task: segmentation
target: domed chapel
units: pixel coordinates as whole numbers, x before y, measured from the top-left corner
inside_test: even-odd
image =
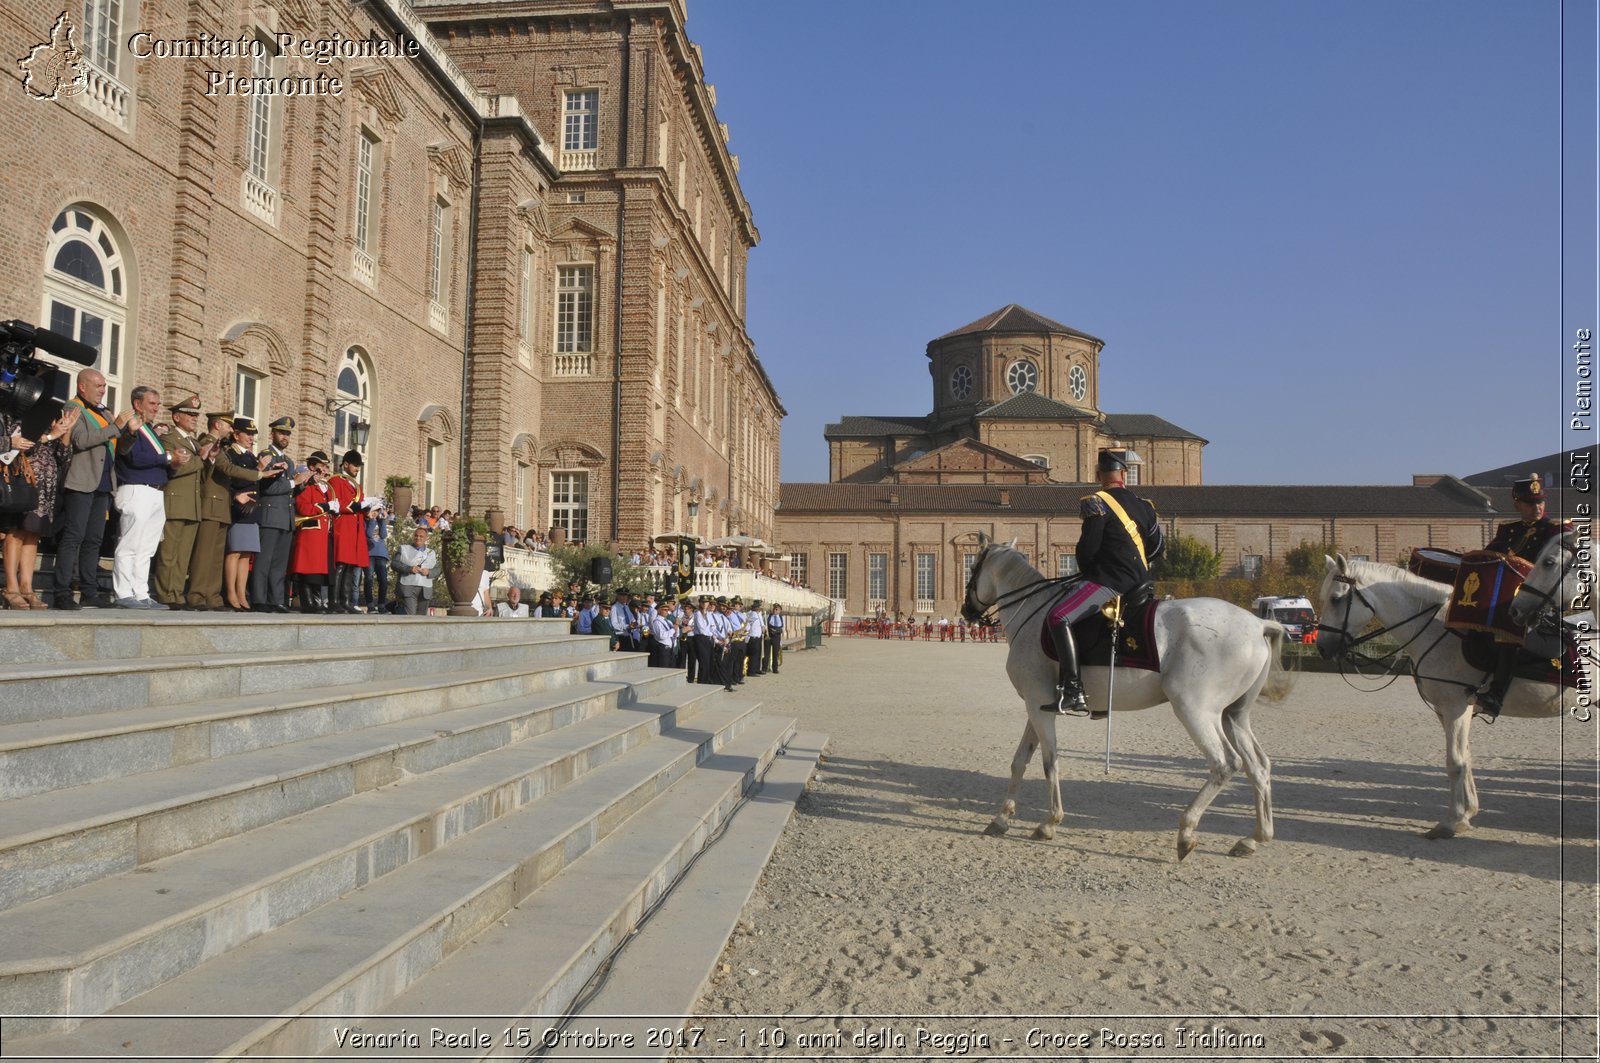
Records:
[[[1133,472],[1135,483],[1191,486],[1201,483],[1203,437],[1152,414],[1104,412],[1100,404],[1099,367],[1104,341],[1013,303],[930,341],[926,350],[933,389],[932,412],[924,416],[873,415],[848,416],[825,429],[830,453],[830,479],[835,483],[998,484],[1084,483],[1091,480],[1098,450],[1113,446],[1132,448],[1144,461]]]

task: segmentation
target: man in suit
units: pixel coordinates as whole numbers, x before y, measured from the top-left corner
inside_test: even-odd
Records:
[[[109,607],[113,603],[99,591],[99,558],[107,521],[113,485],[111,455],[120,430],[110,410],[102,404],[107,388],[105,376],[97,370],[88,367],[78,373],[75,398],[70,402],[84,410],[70,432],[72,454],[63,484],[61,529],[56,556],[52,607],[67,610],[88,606]],[[71,588],[75,576],[78,580],[81,602],[73,600]]]
[[[283,416],[270,423],[270,442],[263,455],[270,457],[268,469],[279,468],[281,473],[260,482],[256,514],[259,518],[260,548],[251,574],[249,594],[252,611],[287,613],[287,572],[294,525],[293,492],[297,485],[304,482],[305,476],[292,477],[293,465],[286,451],[295,427],[295,418]]]
[[[156,576],[154,598],[172,609],[187,609],[185,594],[190,564],[200,520],[200,498],[206,465],[199,457],[200,439],[198,432],[201,409],[199,396],[192,396],[170,407],[173,425],[160,439],[169,452],[185,452],[188,456],[185,463],[170,470],[169,479],[163,491],[166,522],[155,562]]]

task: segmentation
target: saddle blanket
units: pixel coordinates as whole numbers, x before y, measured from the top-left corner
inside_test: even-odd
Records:
[[[1553,685],[1579,688],[1587,685],[1579,682],[1585,671],[1583,660],[1569,631],[1563,637],[1563,652],[1560,658],[1536,657],[1524,650],[1518,654],[1514,670],[1515,677]],[[1462,655],[1470,665],[1487,673],[1493,672],[1495,666],[1496,646],[1494,633],[1489,631],[1460,632],[1464,640]]]
[[[1151,599],[1137,606],[1123,607],[1124,622],[1117,647],[1117,666],[1141,670],[1161,671],[1153,630],[1159,600]],[[1077,647],[1080,667],[1089,666],[1109,667],[1111,654],[1111,626],[1101,611],[1097,610],[1073,626],[1073,636]],[[1042,650],[1053,661],[1059,660],[1049,629],[1065,618],[1072,604],[1069,597],[1052,607],[1041,630]]]

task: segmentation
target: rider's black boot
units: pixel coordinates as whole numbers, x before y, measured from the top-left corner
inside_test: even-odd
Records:
[[[1080,677],[1075,642],[1072,635],[1070,624],[1063,622],[1049,625],[1049,630],[1057,655],[1059,666],[1059,676],[1056,688],[1056,703],[1039,706],[1042,711],[1060,714],[1082,715],[1088,710]]]
[[[1493,724],[1502,710],[1503,701],[1512,679],[1518,648],[1515,644],[1497,644],[1495,648],[1496,657],[1493,673],[1486,687],[1475,694],[1474,718]]]

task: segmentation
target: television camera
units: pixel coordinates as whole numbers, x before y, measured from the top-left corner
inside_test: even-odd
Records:
[[[37,357],[34,350],[40,349],[58,357],[91,367],[99,356],[96,348],[19,320],[0,321],[0,408],[19,418],[25,415],[44,399],[54,395],[57,375],[62,372],[59,368]]]

